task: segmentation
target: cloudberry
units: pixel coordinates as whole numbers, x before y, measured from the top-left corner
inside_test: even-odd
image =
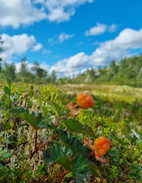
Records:
[[[100,137],[94,141],[94,147],[96,152],[101,156],[105,155],[106,153],[110,148],[110,140],[108,138]]]
[[[77,95],[77,101],[80,107],[85,108],[83,109],[92,108],[94,104],[94,100],[93,100],[92,96],[88,95],[90,94],[85,94],[81,93]]]

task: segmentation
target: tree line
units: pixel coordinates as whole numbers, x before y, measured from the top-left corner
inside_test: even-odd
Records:
[[[49,75],[45,69],[41,68],[37,61],[34,62],[32,67],[30,71],[28,68],[28,64],[27,59],[26,57],[22,58],[19,72],[16,72],[16,68],[14,64],[15,63],[7,64],[6,62],[2,64],[3,60],[0,55],[0,76],[2,79],[6,79],[7,77],[11,78],[12,81],[19,82],[26,82],[31,83],[29,82],[44,83],[51,83],[49,82],[60,84],[71,83],[98,82],[96,83],[110,82],[122,84],[129,84],[129,82],[140,82],[142,85],[142,54],[139,56],[134,56],[130,58],[125,58],[121,59],[117,64],[115,61],[116,60],[112,60],[109,66],[100,67],[97,69],[93,68],[93,67],[80,74],[76,77],[72,78],[59,78],[57,79],[55,71],[53,70],[51,74]],[[1,36],[0,39],[0,54],[3,52],[3,42]]]
[[[16,67],[14,63],[11,63],[9,64],[3,61],[2,56],[0,56],[0,71],[0,75],[1,79],[6,79],[8,76],[12,81],[19,82],[28,82],[47,83],[51,83],[49,82],[55,83],[56,81],[56,75],[54,69],[50,75],[49,75],[45,69],[41,68],[37,61],[34,62],[30,72],[29,68],[28,70],[28,62],[26,57],[22,58],[21,61],[20,68],[19,72],[16,72]],[[3,42],[1,36],[0,39],[0,55],[3,51]]]
[[[86,70],[87,71],[79,75],[75,78],[74,77],[73,82],[77,82],[76,83],[84,81],[89,82],[101,82],[99,83],[108,82],[106,83],[111,82],[123,84],[126,84],[130,82],[141,82],[142,84],[142,54],[139,56],[134,56],[130,58],[125,58],[121,59],[117,64],[115,61],[116,60],[112,60],[109,66],[100,67],[97,69],[93,68]]]

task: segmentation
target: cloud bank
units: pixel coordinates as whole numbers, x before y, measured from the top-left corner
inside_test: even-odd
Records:
[[[17,28],[21,25],[29,25],[34,23],[35,22],[41,21],[46,19],[50,21],[50,22],[54,22],[61,23],[59,22],[69,21],[71,16],[75,14],[77,7],[86,3],[90,3],[94,1],[92,0],[6,0],[0,0],[0,6],[1,4],[0,11],[0,24],[2,27],[11,26],[15,28]],[[37,9],[37,5],[40,5],[40,9],[39,6]]]
[[[85,69],[91,67],[89,66],[93,66],[95,67],[108,64],[114,59],[118,61],[124,57],[127,56],[132,56],[132,51],[134,54],[137,49],[142,50],[142,29],[138,30],[130,29],[131,28],[126,28],[120,32],[116,38],[102,43],[99,46],[92,54],[88,55],[84,52],[80,52],[68,58],[61,60],[60,60],[55,64],[51,66],[50,66],[44,62],[40,65],[42,68],[47,69],[50,74],[54,69],[58,77],[62,76],[63,77],[70,77],[75,76],[81,72]],[[38,50],[41,46],[40,45],[36,40],[34,36],[29,36],[26,34],[12,36],[12,37],[6,34],[3,34],[2,37],[5,43],[4,46],[4,52],[2,53],[4,57],[10,60],[12,56],[16,55],[20,55],[30,50],[32,51],[34,49],[38,51]],[[29,65],[30,69],[31,65]]]

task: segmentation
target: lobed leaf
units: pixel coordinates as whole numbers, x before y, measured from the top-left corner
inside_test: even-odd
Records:
[[[55,112],[56,116],[63,116],[61,115],[66,114],[65,108],[64,107],[57,104],[58,103],[51,102],[47,105],[49,105],[51,109]]]
[[[81,124],[79,121],[72,119],[66,119],[64,122],[64,123],[69,131],[72,132],[76,133],[80,133],[90,137],[95,137],[94,133],[90,127],[86,125]]]
[[[88,168],[87,166],[90,164],[89,160],[84,157],[80,154],[78,154],[76,158],[76,160],[75,158],[72,162],[72,167],[71,172],[73,173],[73,177],[76,183],[85,183],[86,181],[87,179],[88,181],[89,175],[91,172]]]
[[[59,137],[60,137],[64,144],[65,145],[70,148],[75,155],[79,153],[80,154],[81,154],[86,157],[87,155],[88,157],[88,153],[89,155],[91,151],[88,147],[84,146],[84,144],[77,138],[72,135],[67,133],[63,130],[61,129],[57,129],[57,131],[56,132]]]
[[[10,112],[10,113],[18,115],[20,117],[26,121],[36,129],[36,130],[46,128],[55,129],[55,127],[52,123],[47,121],[47,119],[43,117],[41,113],[39,113],[29,112],[29,110],[25,108],[14,108],[8,111]]]
[[[68,154],[71,154],[71,150],[68,148],[64,146],[61,146],[60,144],[56,144],[58,145],[55,145],[51,148],[46,149],[44,152],[43,158],[45,162],[45,163],[49,164],[50,163],[56,162],[60,164],[66,168],[68,170],[70,170],[71,166],[70,168],[70,161],[68,157]]]
[[[46,164],[56,162],[60,164],[67,170],[72,173],[70,175],[73,177],[76,183],[86,183],[84,182],[88,179],[90,172],[90,170],[86,167],[90,164],[89,160],[84,157],[80,154],[78,154],[76,158],[72,157],[72,159],[68,157],[68,155],[72,156],[71,150],[70,148],[63,146],[62,146],[59,144],[55,145],[52,148],[48,148],[44,153],[44,160]]]

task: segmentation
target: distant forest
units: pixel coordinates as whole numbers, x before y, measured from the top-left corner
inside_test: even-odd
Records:
[[[117,65],[114,59],[107,68],[106,66],[97,70],[93,68],[89,69],[85,72],[77,76],[77,77],[73,79],[74,82],[78,82],[77,83],[82,81],[87,82],[107,83],[109,82],[112,83],[126,84],[133,83],[142,83],[142,55],[138,56],[134,56],[131,58],[123,58]]]
[[[30,72],[27,67],[27,62],[28,64],[26,57],[24,57],[21,61],[20,71],[17,74],[16,69],[14,63],[8,64],[4,62],[0,55],[0,76],[1,80],[5,80],[8,76],[12,81],[19,82],[34,83],[45,83],[43,84],[50,83],[64,84],[69,83],[108,83],[129,84],[138,84],[142,85],[142,55],[138,56],[134,56],[131,58],[123,58],[120,62],[116,64],[115,60],[112,60],[109,66],[97,69],[93,68],[93,67],[87,70],[83,73],[78,75],[77,77],[71,78],[59,78],[57,79],[55,71],[54,71],[49,75],[45,69],[39,67],[41,66],[36,61],[33,63],[33,67],[32,67]],[[2,48],[3,42],[0,36],[0,53],[4,52]]]

